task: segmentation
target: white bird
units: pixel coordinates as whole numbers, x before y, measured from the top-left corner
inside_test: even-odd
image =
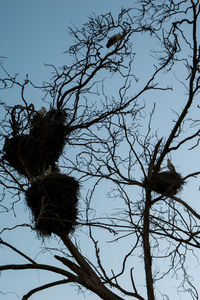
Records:
[[[38,111],[38,114],[43,115],[46,113],[46,109],[47,108],[43,107]]]
[[[174,172],[172,173],[176,172],[175,168],[169,159],[167,159],[167,166],[170,172]]]
[[[113,45],[119,41],[122,40],[123,36],[119,33],[116,34],[110,37],[106,45],[107,48],[111,47]]]

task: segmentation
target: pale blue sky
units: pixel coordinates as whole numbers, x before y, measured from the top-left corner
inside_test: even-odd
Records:
[[[100,1],[88,0],[76,0],[72,1],[60,0],[19,0],[15,1],[11,0],[2,0],[0,12],[0,56],[6,56],[5,65],[6,69],[11,73],[19,73],[19,79],[25,78],[25,74],[29,74],[29,78],[38,84],[44,80],[48,80],[50,76],[49,70],[44,65],[44,63],[50,63],[60,67],[68,59],[63,53],[67,49],[71,42],[70,38],[67,33],[67,27],[71,22],[79,26],[87,21],[87,17],[93,13],[98,14],[106,13],[112,11],[115,15],[120,11],[121,6],[128,7],[132,6],[133,1],[129,0],[117,1],[119,0],[104,0]],[[15,272],[10,271],[2,274],[0,278],[0,291],[11,293],[7,294],[0,294],[0,300],[18,300],[31,289],[43,283],[51,281],[56,276],[52,275],[52,278],[44,272],[29,271]],[[146,100],[148,103],[147,107],[152,108],[154,100],[157,104],[156,113],[156,118],[153,124],[162,135],[167,134],[169,126],[172,120],[170,107],[175,109],[181,105],[185,91],[178,89],[173,95],[173,99],[168,92],[160,97],[160,93],[155,93],[146,99],[141,98],[141,101]],[[41,245],[35,234],[25,230],[21,233],[20,228],[5,235],[8,242],[12,243],[21,250],[25,249],[27,254],[34,257],[37,256],[40,262],[54,263],[50,255],[46,255],[43,259],[41,252],[45,246],[52,247],[57,246],[57,241],[52,242],[48,241]],[[83,294],[79,293],[77,287],[71,287],[62,286],[53,288],[32,296],[31,300],[52,300],[56,299],[61,300],[76,300],[83,299],[94,300],[99,299],[95,294],[86,293],[85,299]],[[133,39],[136,54],[135,69],[138,76],[142,76],[141,81],[141,85],[152,65],[148,51],[144,46],[147,41],[143,41],[140,36],[135,36]],[[12,214],[1,216],[1,222],[0,227],[6,224],[6,228],[20,222],[29,222],[29,214],[23,204],[16,208],[16,213],[19,218],[15,218]],[[113,265],[117,268],[119,261],[117,253],[127,252],[122,242],[120,245],[114,244],[106,244],[104,251],[105,254],[104,259],[107,264]],[[180,172],[190,172],[190,170],[195,170],[195,160],[185,160],[183,150],[182,155],[175,155],[176,163]],[[0,263],[16,263],[16,256],[5,248],[0,248]],[[4,99],[10,104],[14,104],[19,100],[18,95],[12,92],[8,94],[2,92],[1,100]],[[37,107],[41,107],[41,101],[36,91],[28,95],[29,100]],[[192,190],[196,200],[199,196],[198,191],[198,184],[189,186],[191,188],[185,191],[185,197],[190,196]],[[88,245],[87,236],[82,233],[82,244],[84,245],[84,253],[90,253],[91,249]],[[173,295],[173,287],[175,284],[174,279],[166,284],[171,287],[170,298],[174,300]],[[104,233],[101,240],[110,238]],[[199,209],[199,203],[195,202],[193,206]],[[141,274],[137,274],[139,283]],[[100,201],[96,207],[101,208]],[[177,82],[177,86],[181,88],[181,84]],[[111,92],[114,91],[114,85],[112,85]],[[149,39],[148,47],[150,47],[151,40]],[[18,262],[24,262],[21,258]],[[125,285],[130,283],[122,282]],[[77,235],[81,235],[80,230]],[[163,284],[163,289],[167,288]],[[187,300],[184,296],[182,299]],[[179,166],[183,166],[184,161],[184,168]],[[7,99],[5,97],[9,95]]]

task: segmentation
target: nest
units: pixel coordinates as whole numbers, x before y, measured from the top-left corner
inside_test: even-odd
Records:
[[[77,209],[78,196],[79,188],[79,183],[72,177],[62,174],[49,174],[51,175],[46,175],[42,181],[38,181],[32,184],[30,188],[26,191],[25,195],[27,204],[30,209],[32,213],[33,219],[35,225],[35,229],[40,236],[49,236],[53,233],[58,234],[58,235],[62,233],[68,234],[74,231],[78,210]]]
[[[31,120],[30,135],[37,144],[39,149],[40,149],[41,155],[45,164],[45,170],[49,165],[53,165],[57,161],[59,157],[62,153],[66,140],[66,128],[65,124],[66,118],[66,112],[62,110],[52,109],[44,115],[39,115],[41,114],[36,113]]]
[[[154,179],[152,183],[152,190],[158,193],[162,194],[166,196],[173,196],[177,194],[182,188],[184,183],[184,181],[179,173],[175,172],[172,172],[167,171],[163,172],[159,172]]]
[[[41,163],[42,162],[38,161],[37,150],[38,149],[37,145],[34,141],[29,135],[25,134],[20,134],[22,135],[17,135],[10,138],[6,137],[3,149],[4,153],[3,158],[5,160],[15,169],[21,174],[27,176],[28,174],[37,175],[40,171],[41,167]]]
[[[27,176],[38,176],[44,173],[44,172],[50,165],[54,165],[57,160],[62,153],[66,140],[66,127],[65,125],[66,115],[65,111],[61,110],[52,109],[44,115],[42,115],[35,113],[31,121],[30,132],[29,134],[16,135],[10,138],[6,137],[4,147],[3,149],[5,153],[3,157],[7,162],[21,174]]]

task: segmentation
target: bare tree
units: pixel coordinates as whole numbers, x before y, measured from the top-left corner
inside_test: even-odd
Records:
[[[36,113],[34,106],[27,98],[26,89],[30,86],[45,92],[44,100],[49,102],[51,109],[66,111],[65,135],[65,150],[59,162],[67,174],[75,176],[83,187],[89,185],[90,189],[86,193],[82,192],[82,203],[79,216],[76,222],[76,232],[69,236],[62,232],[56,234],[66,248],[62,249],[51,249],[56,262],[62,263],[63,267],[41,264],[24,253],[23,249],[18,249],[1,237],[0,244],[26,259],[25,264],[8,264],[0,266],[0,271],[29,269],[46,270],[60,275],[58,280],[32,289],[22,299],[29,299],[34,294],[44,289],[61,284],[75,283],[93,292],[103,299],[149,299],[168,298],[159,288],[161,282],[173,276],[178,276],[178,292],[183,292],[192,299],[199,299],[198,289],[192,281],[187,266],[191,256],[198,256],[200,245],[199,235],[200,229],[199,225],[200,215],[181,191],[200,174],[198,167],[187,174],[179,173],[175,159],[183,150],[190,158],[199,146],[199,119],[194,111],[199,109],[198,100],[200,85],[199,67],[200,63],[200,45],[199,41],[200,7],[199,1],[176,1],[169,0],[155,1],[141,0],[134,9],[122,9],[116,20],[111,14],[90,17],[88,21],[81,29],[74,27],[69,30],[76,42],[66,53],[72,57],[72,64],[63,66],[61,70],[53,66],[49,65],[53,70],[53,78],[51,82],[44,82],[42,86],[36,86],[27,77],[23,83],[18,81],[16,76],[12,76],[2,67],[6,74],[1,81],[2,89],[18,87],[21,94],[21,104],[11,107],[1,102],[6,114],[1,124],[2,145],[8,137],[27,133],[30,128],[33,117]],[[5,159],[5,147],[2,146],[2,157],[0,164],[2,192],[1,211],[5,213],[15,208],[23,193],[41,176],[30,174],[27,170],[21,175],[13,169]],[[176,101],[176,87],[180,83],[185,93],[180,106],[176,106],[175,117],[168,125],[168,133],[163,137],[156,129],[163,124],[153,125],[156,118],[156,104],[149,110],[148,100],[155,91],[161,98],[167,95]],[[156,48],[152,53],[152,65],[140,84],[137,72],[137,53],[131,41],[143,34],[155,41]],[[104,263],[103,248],[100,232],[104,231],[106,239],[120,247],[124,244],[129,245],[124,254],[118,258],[118,266],[109,268]],[[95,257],[88,257],[87,250],[78,245],[82,233],[87,233],[94,248]],[[20,227],[35,230],[34,224],[30,225],[22,223],[2,230],[0,235],[6,235],[6,231]],[[112,35],[120,32],[120,38],[108,50],[104,47]],[[121,82],[112,98],[109,94],[109,85],[113,79]],[[95,202],[107,192],[108,199],[104,199],[102,207]],[[137,268],[143,271],[145,280],[139,283]],[[5,194],[10,192],[15,200],[8,204]],[[129,288],[123,282],[124,278],[131,280]],[[142,262],[142,266],[136,267],[136,257]],[[174,73],[177,80],[175,84],[171,78]],[[140,65],[145,70],[142,61]],[[47,172],[45,166],[42,172]]]

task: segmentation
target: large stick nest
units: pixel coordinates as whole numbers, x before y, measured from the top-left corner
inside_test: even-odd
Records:
[[[179,173],[175,172],[166,171],[164,172],[160,172],[155,176],[153,181],[152,182],[152,190],[158,193],[162,194],[166,196],[173,196],[177,194],[182,188],[184,184],[184,181]]]
[[[66,119],[66,112],[62,110],[51,109],[50,111],[43,115],[38,114],[40,113],[35,113],[31,119],[30,130],[29,134],[16,134],[10,138],[6,137],[3,151],[4,149],[4,154],[3,158],[14,168],[21,174],[27,176],[27,174],[31,176],[37,176],[42,174],[50,165],[54,165],[57,160],[62,153],[66,140],[66,127],[65,123]]]
[[[49,165],[53,165],[57,161],[59,157],[62,153],[66,140],[66,128],[65,124],[66,116],[66,112],[62,110],[52,109],[44,115],[35,114],[31,122],[30,135],[36,143],[38,147],[38,153],[40,150],[40,157],[41,161],[43,161],[45,165],[45,170]]]
[[[74,231],[74,227],[76,222],[77,214],[77,207],[79,187],[79,183],[72,177],[62,174],[52,174],[44,176],[43,180],[33,183],[27,191],[26,190],[25,196],[26,202],[32,213],[33,219],[35,225],[35,229],[40,236],[50,236],[52,233],[59,234],[63,233],[68,234]]]
[[[5,141],[3,150],[5,154],[4,153],[3,159],[5,159],[10,165],[11,166],[21,174],[26,176],[29,174],[33,175],[33,176],[37,175],[42,172],[42,163],[40,157],[41,154],[38,149],[39,149],[36,142],[30,137],[30,135],[25,134],[21,134],[10,138],[6,138]]]

